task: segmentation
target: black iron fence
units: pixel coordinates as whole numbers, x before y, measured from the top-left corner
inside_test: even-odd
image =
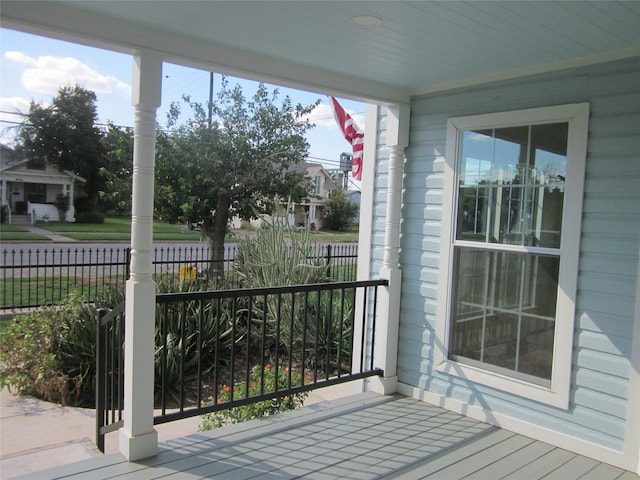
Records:
[[[11,310],[57,304],[71,292],[76,292],[86,301],[93,301],[105,286],[123,288],[129,275],[130,251],[128,247],[116,248],[104,247],[52,248],[5,248],[0,252],[2,285],[0,285],[0,310]],[[207,272],[213,262],[209,257],[208,247],[201,245],[187,246],[159,246],[154,248],[154,275],[157,280],[180,280],[180,271]],[[324,260],[328,267],[328,277],[335,280],[344,281],[356,280],[357,244],[323,244],[316,247],[312,254]],[[226,280],[219,287],[239,285],[235,281],[233,265],[237,249],[236,245],[229,245],[224,248],[223,268]]]
[[[286,402],[311,390],[384,373],[374,367],[373,350],[378,286],[388,286],[386,279],[356,282],[341,282],[253,289],[241,289],[161,294],[156,296],[155,377],[156,424],[206,414],[213,414],[236,407],[263,402]],[[103,450],[105,434],[122,426],[124,312],[120,307],[107,314],[99,314],[96,418],[97,422],[97,445]]]

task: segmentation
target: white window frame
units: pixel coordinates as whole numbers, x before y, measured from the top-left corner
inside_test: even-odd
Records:
[[[585,103],[574,104],[452,118],[448,122],[444,173],[443,210],[435,351],[434,355],[435,369],[440,372],[518,395],[560,408],[568,409],[571,381],[573,337],[578,270],[584,179],[588,131],[589,105]],[[453,262],[453,250],[455,230],[457,186],[457,164],[459,153],[461,132],[472,129],[485,129],[553,123],[568,122],[567,163],[560,256],[555,333],[553,351],[553,364],[550,385],[541,385],[485,369],[480,366],[464,364],[450,359],[448,349],[450,326]]]

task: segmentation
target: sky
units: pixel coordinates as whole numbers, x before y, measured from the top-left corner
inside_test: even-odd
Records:
[[[96,93],[98,122],[133,127],[134,111],[131,105],[132,58],[128,55],[0,28],[0,143],[12,145],[16,125],[23,121],[32,101],[42,105],[50,105],[60,87],[77,84]],[[312,112],[311,121],[317,125],[307,133],[307,140],[310,145],[308,161],[322,164],[329,169],[338,167],[340,154],[344,152],[351,153],[351,147],[337,127],[328,100],[325,95],[266,84],[271,92],[276,86],[281,93],[280,100],[286,95],[290,96],[294,104],[310,105],[320,98],[322,103]],[[181,99],[184,94],[190,95],[193,100],[205,103],[209,100],[210,72],[164,63],[163,68],[162,104],[157,112],[157,121],[161,126],[166,125],[167,113],[170,104]],[[365,103],[338,98],[339,102],[364,132]],[[256,82],[233,77],[229,77],[231,85],[240,84],[247,99],[253,94],[257,86]],[[221,76],[214,72],[214,92],[220,86]],[[359,188],[359,182],[355,182],[351,188]]]

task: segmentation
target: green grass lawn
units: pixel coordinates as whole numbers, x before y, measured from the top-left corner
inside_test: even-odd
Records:
[[[50,238],[40,235],[29,232],[24,228],[20,226],[4,224],[0,224],[0,242],[5,241],[48,241]]]
[[[104,224],[88,224],[56,222],[46,223],[38,223],[37,227],[60,234],[78,241],[130,241],[131,220],[127,217],[106,217]],[[201,232],[189,230],[186,225],[154,222],[153,229],[153,241],[201,241]],[[50,238],[31,233],[21,227],[3,224],[0,228],[0,242],[41,241],[49,241]],[[357,229],[352,229],[345,232],[328,232],[322,231],[312,232],[311,240],[319,242],[357,242],[358,238]],[[227,241],[235,241],[251,236],[252,231],[234,230]]]
[[[103,224],[89,224],[56,222],[48,223],[38,223],[37,227],[80,241],[130,241],[131,222],[129,218],[117,217],[108,217]],[[154,222],[154,241],[198,241],[201,237],[200,232],[188,230],[187,225],[170,224]],[[19,241],[49,241],[48,237],[32,234],[21,227],[3,224],[0,230],[0,242]]]
[[[9,278],[0,284],[0,306],[4,307],[8,305],[38,305],[59,302],[69,293],[77,288],[83,278],[61,276],[53,278],[39,277]]]

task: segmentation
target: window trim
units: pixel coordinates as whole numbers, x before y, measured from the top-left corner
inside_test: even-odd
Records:
[[[568,409],[571,380],[574,328],[584,181],[588,133],[589,103],[581,103],[451,118],[447,124],[442,211],[442,225],[434,366],[439,372],[502,390],[563,409]],[[460,133],[469,129],[482,129],[551,123],[568,121],[567,163],[561,244],[559,249],[560,259],[553,366],[550,386],[544,386],[470,365],[457,362],[448,358],[448,347],[450,328],[454,235],[456,212],[456,171],[460,145]]]

